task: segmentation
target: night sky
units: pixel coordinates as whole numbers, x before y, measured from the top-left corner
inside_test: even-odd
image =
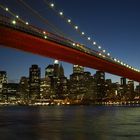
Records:
[[[58,7],[58,9],[62,10],[66,16],[70,18],[75,24],[79,26],[79,28],[87,34],[97,42],[113,56],[137,68],[140,68],[140,7],[140,0],[53,0],[54,4]],[[44,76],[44,70],[47,65],[53,63],[54,60],[49,58],[44,57],[4,47],[5,46],[0,46],[0,70],[6,70],[8,74],[9,81],[13,80],[16,81],[22,76],[28,76],[29,67],[33,64],[38,64],[41,68],[42,72],[42,76]],[[65,33],[69,35],[68,36],[76,41],[86,44],[85,40],[83,39],[68,25],[64,21],[45,5],[44,0],[24,0],[42,15],[46,18],[58,28]],[[44,29],[49,30],[47,25],[44,24],[31,14],[29,10],[24,7],[18,0],[0,0],[0,4],[6,6],[14,12],[18,14],[21,18],[29,22],[29,23]],[[72,64],[61,62],[65,69],[65,75],[67,76],[72,73]],[[119,81],[120,77],[107,74],[107,78],[111,78],[115,81]],[[96,70],[86,69],[90,71],[94,74]],[[1,10],[0,11],[2,13],[6,13]],[[88,43],[87,46],[92,47]]]

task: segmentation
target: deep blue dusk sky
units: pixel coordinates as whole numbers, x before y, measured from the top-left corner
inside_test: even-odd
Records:
[[[74,23],[78,25],[80,29],[96,40],[103,48],[109,51],[113,56],[118,58],[127,63],[137,68],[140,68],[140,0],[54,0],[51,2],[54,2],[58,8],[58,9],[62,10],[67,17],[71,18]],[[6,70],[8,74],[9,80],[14,80],[18,79],[22,76],[28,76],[28,71],[29,67],[33,64],[37,64],[41,67],[42,71],[42,77],[44,74],[44,69],[48,64],[53,63],[53,59],[51,59],[11,49],[0,46],[0,70]],[[58,26],[61,30],[70,35],[70,37],[77,41],[84,43],[84,41],[65,23],[63,23],[63,20],[55,15],[45,4],[43,0],[24,0],[35,9],[38,9],[39,12],[53,23]],[[47,29],[47,26],[41,23],[38,19],[34,18],[32,14],[29,14],[29,11],[26,9],[16,0],[8,1],[10,0],[0,0],[0,3],[8,7],[14,12],[21,16],[20,17],[41,28]],[[72,64],[62,62],[65,69],[66,76],[72,73]],[[119,77],[114,76],[110,75],[107,75],[107,78],[111,78],[115,81],[119,81]],[[95,73],[95,70],[89,70],[93,73]]]

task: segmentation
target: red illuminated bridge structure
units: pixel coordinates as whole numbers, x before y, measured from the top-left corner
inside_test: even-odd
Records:
[[[111,57],[106,55],[100,55],[100,53],[84,46],[80,44],[76,43],[71,40],[68,39],[46,31],[45,32],[42,30],[31,25],[26,25],[19,21],[20,22],[11,22],[11,19],[7,17],[1,15],[0,18],[0,45],[7,47],[13,48],[24,51],[29,52],[47,57],[48,57],[75,64],[99,70],[113,74],[130,79],[135,81],[140,82],[140,73],[139,71],[132,68],[127,65],[124,65],[116,61]]]

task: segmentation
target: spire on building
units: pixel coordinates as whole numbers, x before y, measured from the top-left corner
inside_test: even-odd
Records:
[[[62,65],[63,64],[60,64],[59,71],[59,75],[60,77],[64,77],[64,69]]]

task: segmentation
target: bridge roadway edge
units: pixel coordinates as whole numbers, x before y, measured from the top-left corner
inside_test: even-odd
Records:
[[[113,63],[109,61],[99,58],[95,56],[92,56],[83,52],[79,52],[81,51],[62,45],[58,44],[55,42],[54,42],[25,33],[9,28],[1,26],[0,27],[0,45],[4,45],[3,46],[12,48],[35,54],[56,59],[67,62],[80,65],[107,72],[113,74],[131,79],[135,81],[140,82],[140,73],[132,70],[121,65]]]

